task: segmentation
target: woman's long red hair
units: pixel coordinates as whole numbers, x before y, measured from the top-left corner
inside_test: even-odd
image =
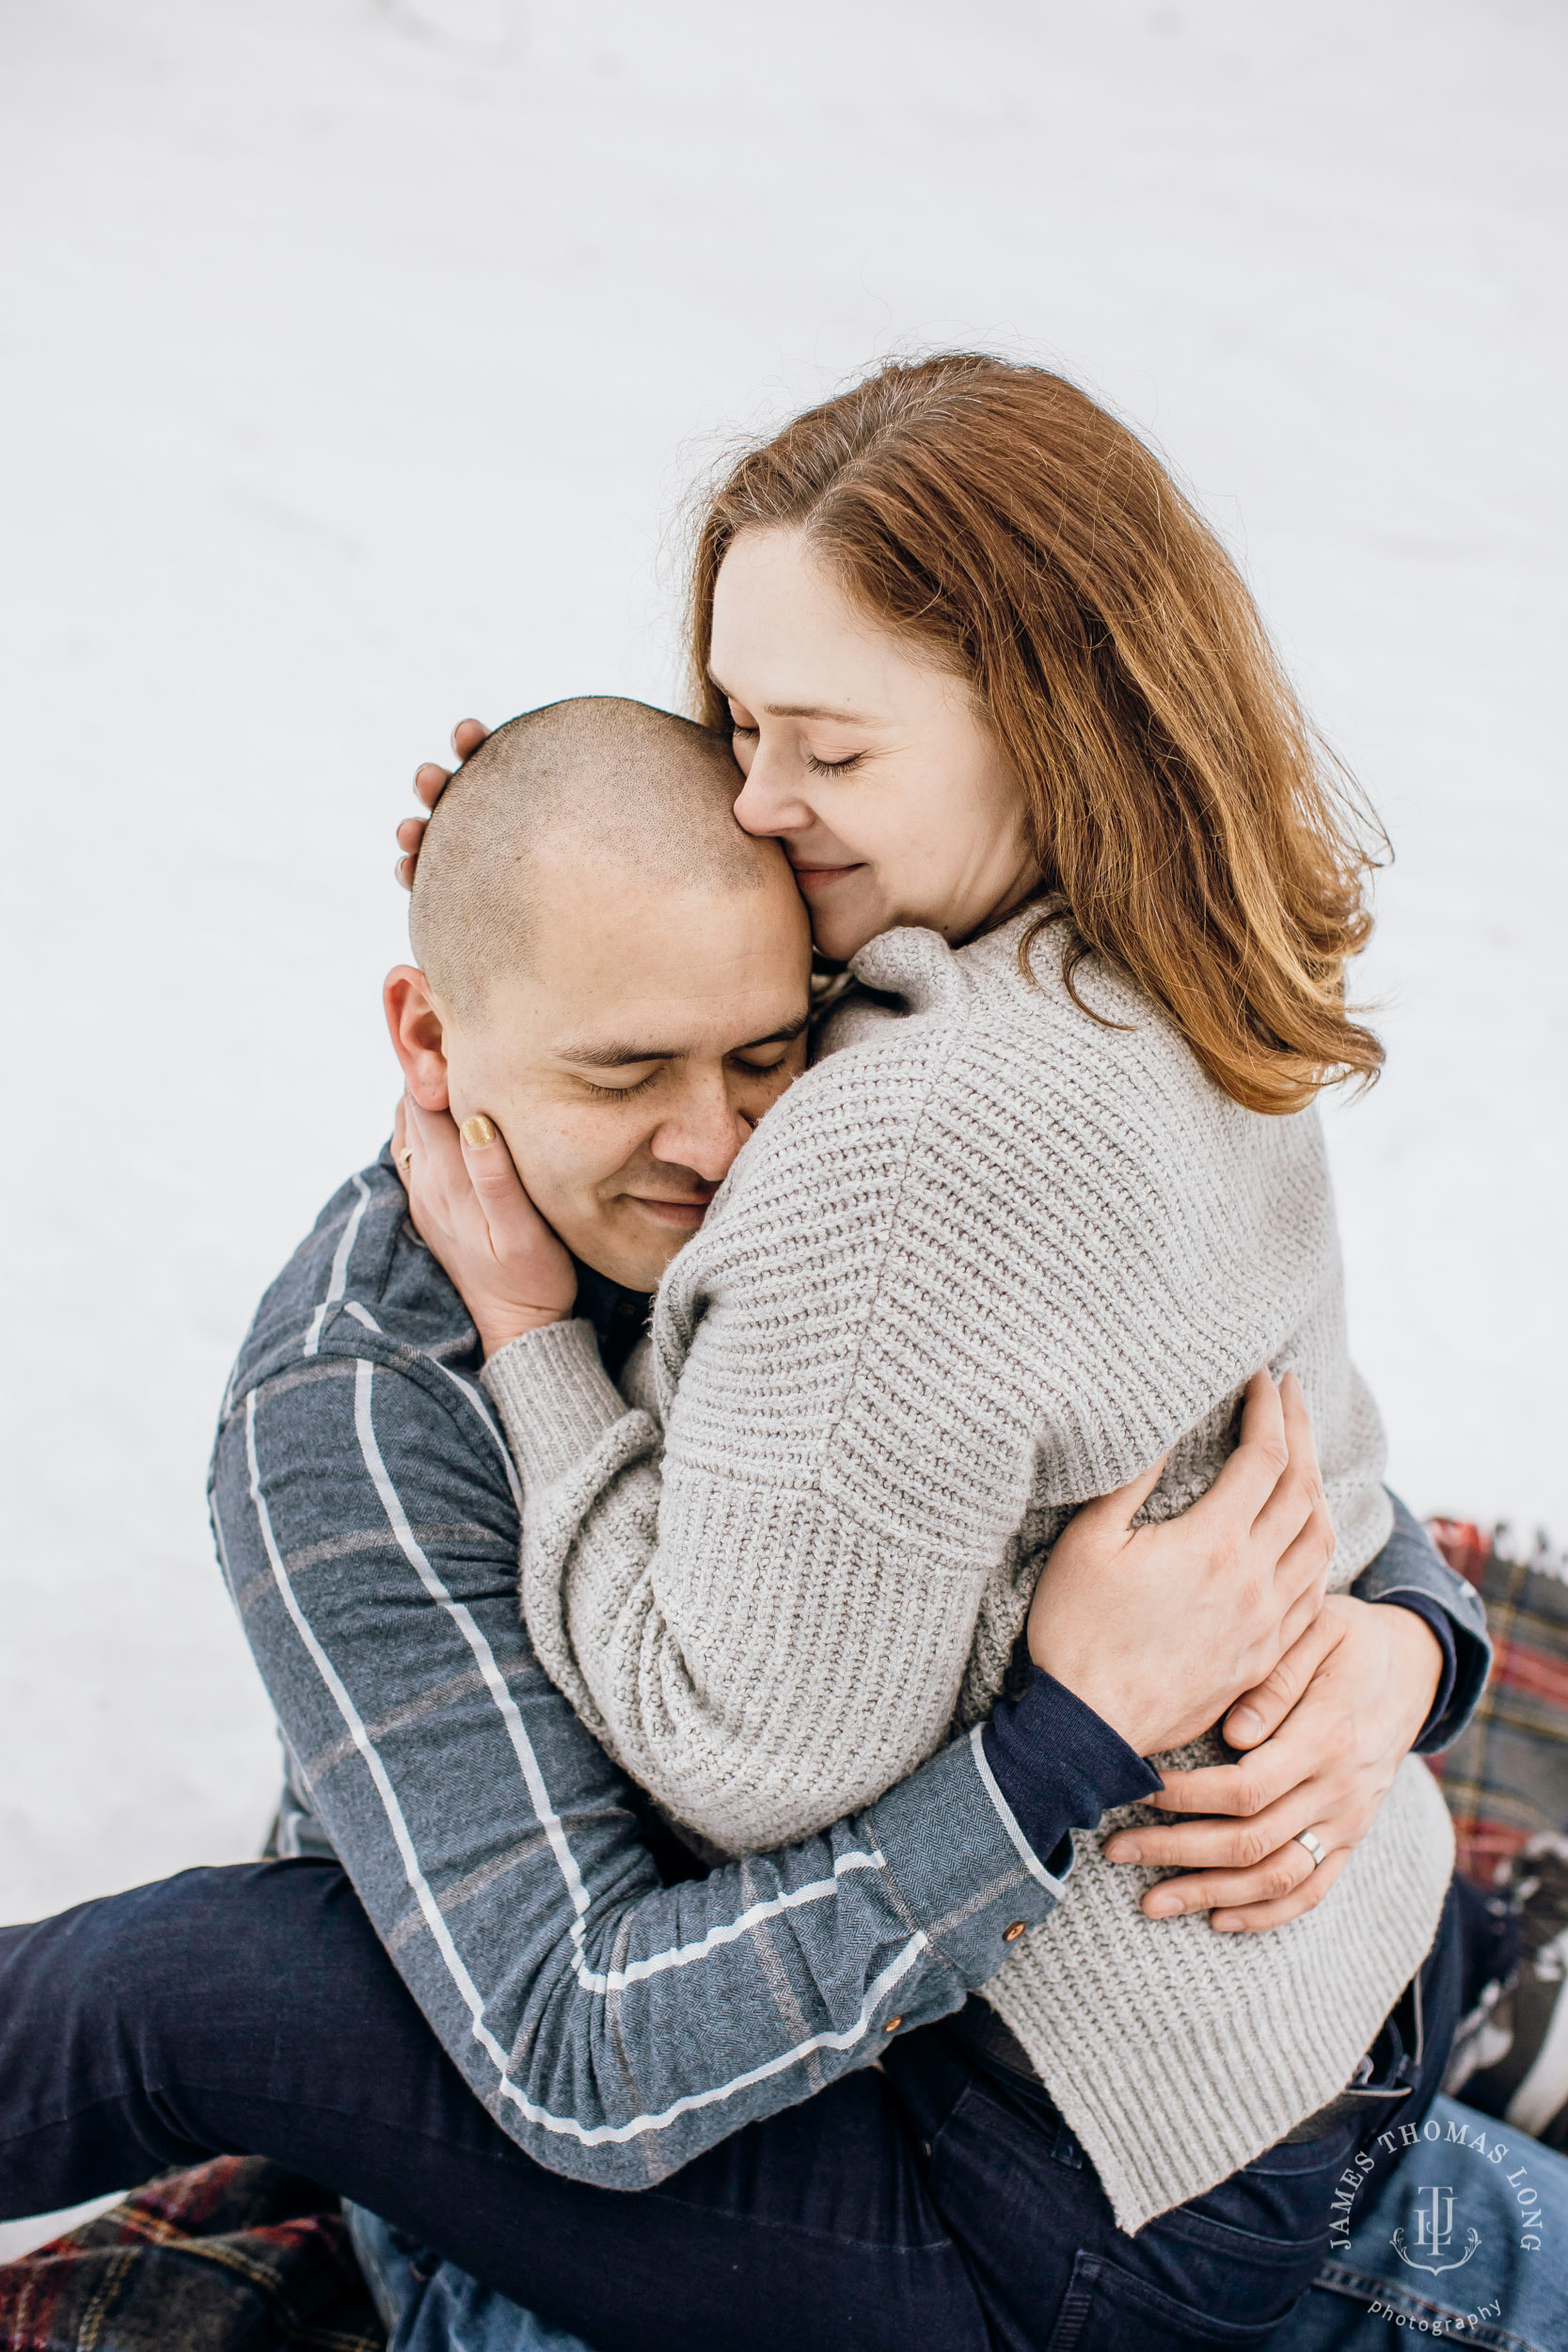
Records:
[[[727,729],[729,712],[708,678],[713,588],[726,550],[744,530],[797,527],[864,612],[963,676],[1022,787],[1043,875],[1042,913],[1023,953],[1050,922],[1064,925],[1069,986],[1085,956],[1103,956],[1164,1009],[1212,1078],[1238,1102],[1263,1113],[1293,1112],[1332,1081],[1376,1075],[1383,1048],[1345,1009],[1344,968],[1370,933],[1365,889],[1371,861],[1358,835],[1344,777],[1318,747],[1231,559],[1143,443],[1073,385],[1043,370],[977,354],[890,363],[740,458],[708,499],[697,533],[689,644],[702,718]]]

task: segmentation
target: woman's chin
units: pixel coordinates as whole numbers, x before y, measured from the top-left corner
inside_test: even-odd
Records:
[[[820,954],[833,961],[846,963],[863,947],[894,924],[896,918],[884,911],[863,904],[836,906],[830,904],[811,906],[813,944]]]

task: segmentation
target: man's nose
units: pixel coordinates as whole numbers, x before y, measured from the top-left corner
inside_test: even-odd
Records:
[[[685,1085],[650,1140],[651,1151],[661,1163],[688,1168],[706,1183],[721,1182],[755,1123],[733,1101],[725,1073],[721,1068],[706,1072],[688,1067]]]
[[[756,835],[768,836],[803,831],[814,822],[814,813],[800,795],[798,764],[786,760],[776,746],[765,747],[759,742],[733,811],[741,828]]]

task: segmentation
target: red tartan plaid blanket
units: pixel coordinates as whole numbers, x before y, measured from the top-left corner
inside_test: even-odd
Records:
[[[1476,1883],[1490,1887],[1528,1838],[1540,1832],[1568,1833],[1568,1561],[1540,1538],[1528,1549],[1518,1544],[1504,1526],[1486,1534],[1472,1523],[1441,1519],[1428,1523],[1449,1565],[1475,1585],[1484,1600],[1496,1654],[1492,1677],[1472,1722],[1450,1749],[1432,1761],[1454,1818],[1460,1871]]]
[[[0,2271],[0,2346],[7,2352],[381,2352],[386,2338],[355,2260],[336,2199],[265,2159],[226,2156],[152,2184],[114,2208]]]

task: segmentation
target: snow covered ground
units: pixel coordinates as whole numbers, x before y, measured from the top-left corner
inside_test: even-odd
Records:
[[[276,1774],[267,1715],[209,1555],[202,1471],[226,1367],[258,1294],[343,1174],[378,1148],[395,1094],[376,991],[404,937],[389,840],[416,759],[441,748],[450,721],[590,689],[673,696],[680,494],[723,444],[891,349],[975,341],[1053,358],[1101,391],[1164,449],[1243,556],[1312,707],[1379,803],[1399,849],[1365,985],[1386,1005],[1387,1080],[1334,1120],[1356,1347],[1388,1413],[1397,1481],[1415,1504],[1568,1522],[1563,1344],[1567,831],[1562,777],[1564,75],[1568,25],[1554,0],[1097,0],[674,1],[14,0],[0,17],[0,132],[5,158],[4,449],[7,1022],[5,1534],[0,1590],[0,1917],[23,1916],[184,1865],[254,1851]]]

